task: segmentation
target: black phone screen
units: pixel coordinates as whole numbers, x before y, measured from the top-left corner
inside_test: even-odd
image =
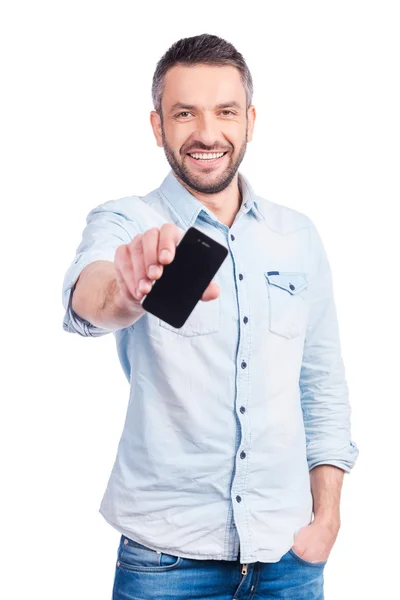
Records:
[[[150,291],[141,302],[143,308],[176,328],[182,327],[226,257],[228,253],[227,248],[194,227],[190,227],[185,233],[176,248],[175,256],[172,262],[163,266],[163,274],[153,285]]]

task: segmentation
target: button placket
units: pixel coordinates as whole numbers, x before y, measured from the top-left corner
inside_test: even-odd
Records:
[[[243,460],[248,456],[244,450],[250,437],[250,433],[248,429],[250,422],[247,418],[244,418],[247,409],[243,404],[250,396],[249,390],[250,382],[249,361],[251,360],[250,351],[250,337],[251,333],[248,314],[249,314],[248,298],[246,282],[246,270],[240,272],[236,265],[237,280],[236,292],[238,296],[239,325],[240,329],[239,336],[239,342],[236,355],[238,368],[237,371],[237,386],[236,409],[240,417],[238,426],[241,428],[241,439],[242,441],[240,450],[237,456],[236,470],[231,492],[232,494],[232,500],[237,509],[238,514],[235,517],[237,529],[241,540],[245,541],[249,539],[250,533],[246,520],[241,517],[245,491],[246,492],[245,484],[247,480],[248,461]]]

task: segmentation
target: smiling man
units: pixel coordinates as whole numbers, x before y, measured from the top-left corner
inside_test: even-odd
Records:
[[[245,155],[247,144],[252,138],[255,116],[255,106],[249,106],[240,71],[234,66],[209,65],[197,64],[195,68],[189,64],[178,64],[169,68],[164,77],[164,92],[160,98],[155,97],[154,102],[159,105],[156,111],[151,111],[151,122],[158,145],[163,147],[168,161],[176,178],[221,220],[230,226],[239,209],[240,196],[238,186],[238,169]]]
[[[350,411],[329,262],[317,229],[308,215],[258,196],[239,168],[253,134],[256,114],[252,101],[252,78],[243,56],[228,42],[216,36],[205,34],[177,41],[158,62],[153,79],[151,122],[157,145],[163,148],[171,169],[159,187],[143,197],[129,196],[99,205],[90,212],[77,253],[64,278],[63,294],[65,331],[95,337],[114,332],[121,366],[130,385],[128,409],[115,461],[99,512],[121,535],[117,555],[113,599],[264,599],[321,600],[324,596],[323,573],[340,527],[340,497],[344,474],[351,471],[359,452],[350,435]],[[177,329],[143,310],[140,301],[172,260],[182,234],[193,225],[229,248],[228,256],[182,328]]]

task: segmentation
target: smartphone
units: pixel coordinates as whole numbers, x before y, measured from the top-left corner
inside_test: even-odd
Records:
[[[163,266],[163,272],[160,278],[155,281],[149,293],[141,300],[141,304],[144,309],[174,327],[179,328],[183,326],[228,254],[228,249],[221,244],[194,227],[190,227],[177,245],[173,262]]]

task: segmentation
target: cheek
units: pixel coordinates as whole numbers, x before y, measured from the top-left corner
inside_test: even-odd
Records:
[[[188,124],[177,127],[171,127],[165,130],[166,139],[171,148],[178,154],[183,155],[185,154],[183,149],[188,146],[190,139],[193,138],[194,128]]]
[[[221,133],[225,139],[235,150],[235,152],[239,150],[245,142],[246,136],[246,126],[235,124],[232,123],[230,128],[225,128]]]

